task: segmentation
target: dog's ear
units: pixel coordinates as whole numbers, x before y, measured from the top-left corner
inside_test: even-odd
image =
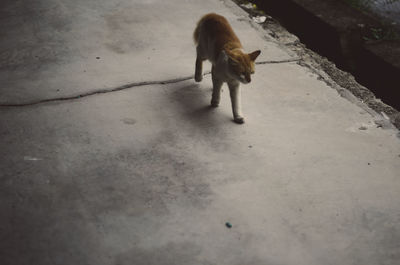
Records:
[[[257,50],[253,52],[248,54],[251,60],[253,61],[257,60],[255,59],[260,55],[261,51],[259,50]]]

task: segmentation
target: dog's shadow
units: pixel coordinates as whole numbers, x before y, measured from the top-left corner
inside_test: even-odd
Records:
[[[219,124],[225,120],[229,119],[226,115],[220,108],[216,108],[211,106],[211,101],[212,89],[210,84],[208,87],[208,82],[203,82],[201,85],[197,83],[192,83],[186,84],[177,89],[173,92],[168,94],[171,102],[173,102],[178,110],[177,112],[187,121],[200,128],[215,127]]]

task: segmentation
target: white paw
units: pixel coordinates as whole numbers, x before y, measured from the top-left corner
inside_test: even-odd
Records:
[[[243,124],[245,121],[244,122],[244,117],[235,117],[234,120],[235,123],[239,124]]]
[[[201,75],[195,75],[195,78],[194,78],[196,82],[201,82],[203,78],[203,76]]]
[[[219,102],[215,101],[212,100],[211,102],[211,106],[215,108],[219,106]]]

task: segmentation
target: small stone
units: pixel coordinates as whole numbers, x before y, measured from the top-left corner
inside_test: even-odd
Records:
[[[367,130],[367,127],[363,126],[359,127],[359,130]]]
[[[247,146],[250,148],[252,148],[252,145]]]
[[[96,57],[96,59],[100,59],[100,57]]]
[[[254,8],[252,3],[246,3],[248,4],[243,4],[239,5],[246,9],[253,9]]]
[[[253,17],[253,21],[259,24],[264,23],[266,20],[266,16],[256,16],[258,17]]]
[[[232,224],[230,222],[226,222],[226,224],[225,224],[227,228],[232,228]]]

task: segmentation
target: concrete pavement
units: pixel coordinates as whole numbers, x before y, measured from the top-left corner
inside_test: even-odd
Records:
[[[28,4],[17,1],[6,1],[1,4],[2,22],[1,64],[0,129],[1,140],[0,157],[0,223],[0,261],[5,265],[42,264],[230,264],[290,264],[301,265],[334,264],[399,264],[400,258],[400,143],[398,130],[384,122],[384,117],[374,112],[336,86],[332,88],[325,83],[323,73],[297,64],[297,56],[257,26],[250,23],[245,13],[229,1],[160,1],[71,1],[66,2],[43,0]],[[200,84],[189,78],[194,72],[195,50],[191,36],[196,22],[201,15],[213,11],[226,15],[247,49],[261,48],[262,55],[252,82],[243,88],[243,106],[247,124],[239,125],[232,122],[229,96],[225,87],[220,108],[210,108],[211,82],[208,74]],[[115,89],[124,88],[119,91],[97,94]],[[225,226],[226,221],[234,225],[230,229]],[[76,98],[62,101],[50,99]],[[49,102],[29,105],[44,100]]]
[[[3,92],[0,103],[22,103],[49,98],[70,96],[101,89],[113,88],[127,83],[171,79],[193,74],[193,40],[187,37],[192,36],[194,25],[205,12],[215,11],[228,17],[237,31],[247,37],[242,40],[249,50],[258,48],[263,50],[263,56],[260,60],[272,60],[287,59],[288,55],[276,44],[263,42],[263,35],[256,33],[249,24],[237,20],[245,19],[243,12],[240,17],[219,2],[209,1],[131,1],[127,0],[117,1],[78,0],[65,2],[48,0],[29,3],[22,1],[6,1],[3,8],[3,21],[0,63]],[[236,6],[236,12],[241,12]]]

